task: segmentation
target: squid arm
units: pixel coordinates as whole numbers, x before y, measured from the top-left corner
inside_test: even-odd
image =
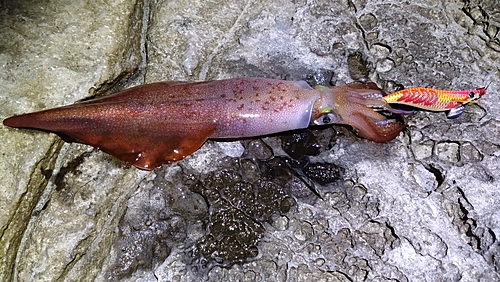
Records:
[[[207,139],[241,138],[265,135],[291,130],[306,128],[311,125],[334,124],[346,124],[352,126],[361,136],[376,142],[386,142],[396,137],[403,128],[403,124],[388,119],[371,109],[371,95],[381,95],[381,91],[376,87],[371,89],[359,84],[328,88],[324,87],[313,88],[303,81],[285,81],[261,78],[243,78],[214,81],[189,83],[179,82],[160,82],[133,87],[111,95],[67,106],[10,117],[2,121],[5,126],[41,130],[55,133],[65,140],[88,144],[135,166],[141,169],[151,170],[155,167],[180,160],[198,150]]]
[[[334,111],[336,118],[329,117],[334,121],[330,124],[343,124],[350,125],[361,136],[369,140],[377,142],[386,142],[396,138],[405,126],[394,119],[388,119],[371,108],[378,108],[386,104],[379,98],[384,94],[374,83],[362,84],[357,83],[344,86],[340,86],[324,89],[326,91],[330,92],[329,96],[333,97],[335,107]],[[315,124],[320,124],[316,120]]]

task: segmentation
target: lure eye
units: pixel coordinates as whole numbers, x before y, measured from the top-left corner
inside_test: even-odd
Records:
[[[327,125],[336,123],[338,121],[338,117],[335,114],[331,113],[326,113],[322,115],[312,122],[316,125]]]
[[[469,99],[474,99],[475,98],[475,94],[472,90],[470,93],[469,91]]]

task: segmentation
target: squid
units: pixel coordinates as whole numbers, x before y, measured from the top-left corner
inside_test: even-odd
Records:
[[[312,87],[303,81],[286,81],[262,78],[237,78],[224,80],[189,83],[176,81],[151,83],[130,88],[114,94],[66,106],[11,117],[4,120],[3,124],[10,127],[40,130],[55,133],[67,142],[77,142],[90,145],[107,153],[140,169],[151,170],[159,166],[181,160],[199,149],[207,139],[230,139],[260,136],[321,125],[342,124],[351,126],[361,137],[377,142],[386,142],[395,138],[405,126],[394,119],[389,119],[372,109],[372,106],[382,106],[380,100],[372,97],[381,97],[382,91],[373,85],[355,84],[331,87]]]

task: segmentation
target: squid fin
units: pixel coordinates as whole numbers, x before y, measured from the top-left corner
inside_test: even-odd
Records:
[[[129,163],[141,169],[147,170],[151,170],[163,164],[169,164],[183,159],[198,150],[215,130],[215,126],[211,127],[205,125],[201,126],[194,126],[180,130],[172,130],[161,133],[144,135],[144,136],[121,134],[101,136],[98,140],[90,136],[86,137],[82,142],[93,146],[121,160]]]
[[[216,129],[216,123],[204,123],[182,124],[166,123],[156,126],[137,126],[134,122],[113,126],[113,124],[101,124],[97,121],[81,118],[68,118],[59,116],[56,109],[11,117],[2,121],[5,126],[42,130],[55,133],[65,141],[82,143],[95,147],[121,160],[129,163],[141,169],[150,170],[161,165],[178,161],[193,153],[203,145]]]

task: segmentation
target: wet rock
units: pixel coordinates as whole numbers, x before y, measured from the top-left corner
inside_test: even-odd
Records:
[[[319,145],[315,137],[310,130],[305,130],[289,135],[284,135],[281,137],[282,147],[284,151],[294,159],[302,159],[307,156],[311,156],[319,154]]]
[[[266,143],[261,140],[253,140],[248,143],[247,149],[250,155],[258,159],[259,160],[267,160],[271,159],[274,155],[272,150]]]
[[[306,222],[302,222],[298,224],[297,223],[296,229],[294,233],[294,237],[298,240],[300,241],[304,241],[308,240],[313,236],[314,232],[312,227],[310,223]]]
[[[391,51],[391,50],[389,47],[382,44],[375,44],[371,46],[370,51],[377,59],[384,59],[388,57]]]
[[[428,169],[424,166],[420,164],[415,164],[410,167],[410,172],[415,180],[415,181],[423,192],[427,193],[431,191],[432,191],[438,187],[438,180],[436,179],[436,175],[433,173],[434,171]]]
[[[456,143],[452,142],[441,142],[437,144],[436,145],[435,150],[435,154],[439,160],[446,162],[448,162],[454,164],[458,163],[460,159],[460,145]]]
[[[482,154],[479,151],[473,144],[469,142],[466,142],[460,145],[460,160],[464,163],[475,163],[480,162],[483,158]]]
[[[350,76],[356,81],[360,81],[365,82],[367,79],[370,72],[371,67],[369,63],[365,57],[359,52],[356,52],[356,53],[349,55],[348,59],[349,69]]]
[[[222,152],[228,156],[233,158],[242,156],[244,152],[244,148],[241,143],[242,142],[236,141],[232,142],[220,142],[216,143],[221,147]]]
[[[413,151],[414,155],[417,160],[421,160],[429,158],[432,156],[434,145],[434,141],[432,140],[428,140],[418,144],[416,144]]]
[[[303,171],[306,176],[322,185],[327,185],[325,184],[333,183],[341,179],[343,169],[339,167],[334,164],[324,163],[309,163],[304,167]]]
[[[429,255],[436,258],[442,258],[446,255],[448,248],[442,238],[441,238],[430,230],[426,228],[415,228],[410,234],[408,239],[410,243],[413,247],[415,251],[419,254],[423,256],[427,256]]]
[[[360,18],[360,24],[362,28],[366,31],[374,29],[377,25],[377,20],[376,16],[370,13],[371,14],[363,14]]]
[[[395,64],[393,60],[389,59],[384,59],[386,60],[382,60],[378,61],[375,67],[377,72],[383,73],[388,72],[393,69]]]
[[[388,249],[395,247],[398,241],[398,237],[394,234],[390,227],[391,226],[384,226],[381,222],[371,221],[363,225],[358,232],[360,232],[359,238],[373,250],[376,254],[380,256]]]
[[[289,225],[289,220],[287,217],[283,216],[280,217],[273,220],[273,227],[277,229],[278,230],[283,231],[287,229],[288,229]]]

